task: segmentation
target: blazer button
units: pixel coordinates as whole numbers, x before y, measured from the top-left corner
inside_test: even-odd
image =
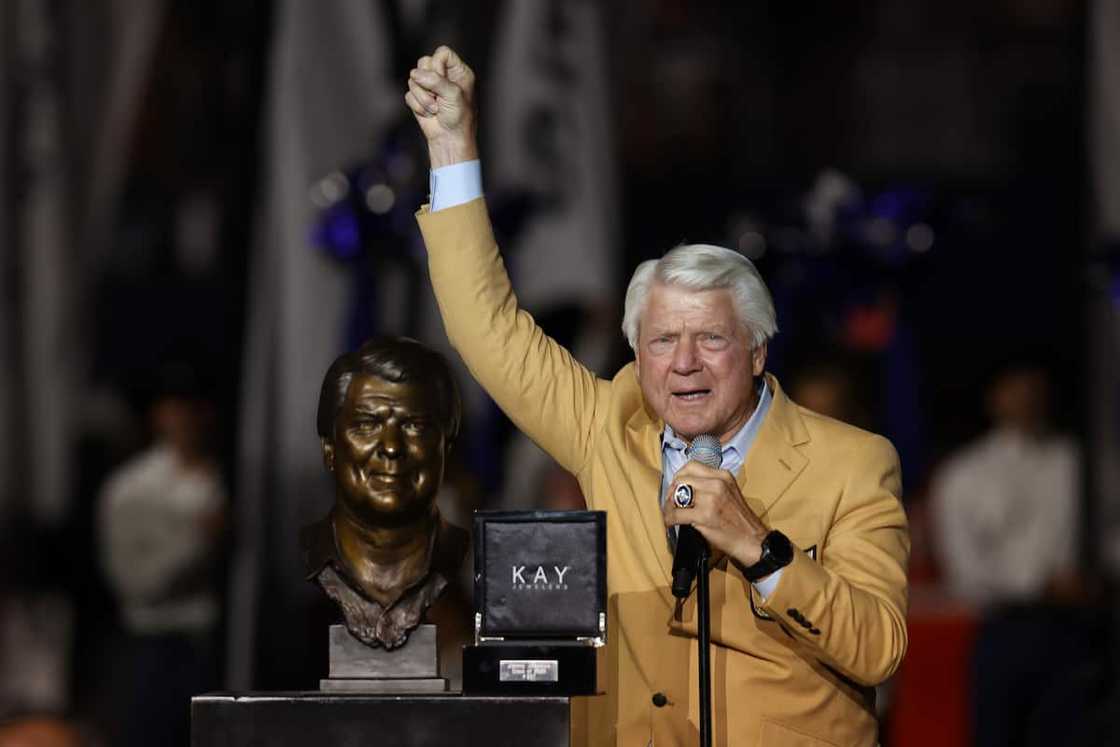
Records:
[[[821,631],[818,628],[814,627],[812,628],[811,628],[809,632],[813,635],[819,635]]]
[[[788,615],[796,620],[800,617],[800,612],[795,608],[790,608],[786,610]]]
[[[660,692],[656,692],[652,697],[652,702],[655,707],[660,708],[665,706],[668,702],[667,696]]]

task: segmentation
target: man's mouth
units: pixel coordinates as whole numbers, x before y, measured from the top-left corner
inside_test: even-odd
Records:
[[[369,472],[362,476],[363,481],[385,484],[391,485],[399,483],[403,479],[403,475],[399,474],[392,474]]]
[[[684,401],[693,401],[703,399],[711,393],[710,389],[703,388],[699,389],[690,389],[675,391],[671,392],[673,397]]]

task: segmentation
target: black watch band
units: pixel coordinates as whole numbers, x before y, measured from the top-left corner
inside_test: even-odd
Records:
[[[788,565],[793,560],[793,548],[789,539],[781,531],[771,530],[761,542],[762,552],[760,559],[753,565],[741,568],[743,574],[748,581],[755,582]]]

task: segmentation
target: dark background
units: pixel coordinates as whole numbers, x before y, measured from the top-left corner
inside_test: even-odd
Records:
[[[684,240],[744,247],[744,234],[765,236],[765,250],[753,253],[774,294],[781,332],[771,346],[770,368],[784,381],[810,366],[839,361],[854,377],[860,424],[890,436],[902,454],[908,505],[916,517],[932,470],[947,454],[982,430],[981,388],[992,370],[1015,355],[1044,361],[1054,376],[1054,412],[1060,426],[1086,443],[1095,394],[1089,383],[1091,268],[1106,254],[1094,237],[1087,149],[1088,7],[1072,0],[880,1],[855,4],[627,0],[602,5],[609,99],[607,128],[617,159],[618,195],[615,305],[619,307],[631,268]],[[59,591],[74,610],[67,712],[96,724],[105,667],[102,643],[115,629],[114,604],[95,561],[92,512],[104,475],[147,441],[143,417],[162,366],[170,359],[190,361],[220,414],[214,444],[235,505],[242,488],[241,397],[245,390],[250,284],[267,185],[267,91],[279,4],[266,0],[167,2],[153,32],[158,40],[135,89],[135,118],[115,150],[121,186],[109,204],[92,203],[95,135],[104,125],[113,16],[104,3],[43,3],[54,34],[47,69],[59,92],[62,155],[58,165],[70,206],[56,217],[73,240],[66,261],[78,281],[54,301],[72,320],[67,336],[82,352],[72,371],[73,400],[87,406],[106,393],[125,410],[116,429],[77,427],[66,444],[73,477],[59,510],[37,509],[33,479],[22,469],[32,445],[17,436],[41,415],[23,393],[34,370],[20,354],[35,331],[24,323],[31,298],[26,227],[17,218],[28,189],[29,146],[17,133],[29,110],[33,76],[10,50],[4,60],[4,245],[3,302],[7,351],[15,351],[5,393],[7,471],[0,483],[8,528],[9,588]],[[415,58],[444,40],[457,46],[478,71],[485,106],[500,1],[432,2],[426,30],[407,29],[393,3],[381,3],[391,28],[389,55],[401,81]],[[261,631],[254,689],[311,687],[321,664],[296,624]],[[821,173],[841,173],[862,192],[861,207],[830,240],[814,240],[802,209]],[[208,258],[193,267],[176,250],[176,210],[198,193],[217,205],[216,241]],[[461,468],[483,507],[496,507],[504,474],[489,461],[464,456]],[[902,228],[895,239],[877,245],[858,228],[877,216]],[[916,251],[903,236],[913,223],[929,227],[933,246]],[[924,578],[936,583],[936,566],[916,537],[915,554]],[[1085,536],[1092,536],[1099,507],[1085,490]],[[560,312],[545,322],[562,339],[573,321]],[[13,40],[20,10],[3,10],[5,39]],[[1082,543],[1085,568],[1099,570],[1095,541]],[[611,370],[630,354],[618,335]],[[297,652],[278,662],[280,641]],[[283,609],[259,615],[283,621]],[[1085,448],[1092,480],[1093,447]]]

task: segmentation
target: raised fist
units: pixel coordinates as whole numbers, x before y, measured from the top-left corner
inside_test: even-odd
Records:
[[[432,168],[478,158],[475,128],[474,94],[475,76],[469,66],[449,47],[441,46],[431,55],[420,58],[410,73],[405,101],[413,113],[428,143]]]

